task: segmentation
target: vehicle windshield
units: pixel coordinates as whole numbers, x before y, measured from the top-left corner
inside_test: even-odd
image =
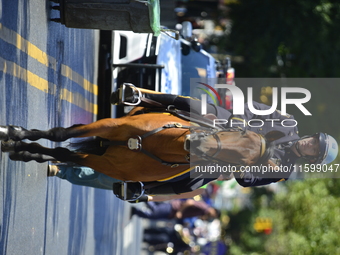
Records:
[[[197,52],[191,49],[190,52],[187,56],[182,54],[181,58],[182,70],[182,95],[189,96],[189,95],[194,96],[194,91],[190,91],[190,78],[196,78],[196,79],[200,78],[202,83],[208,83],[207,78],[215,78],[215,71],[214,62],[213,58],[201,52]],[[198,84],[192,84],[192,86],[196,86]]]

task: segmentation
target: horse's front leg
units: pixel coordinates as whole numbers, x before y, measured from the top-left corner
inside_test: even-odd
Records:
[[[124,181],[124,169],[122,172],[114,168],[108,159],[108,158],[100,156],[88,154],[77,153],[64,148],[59,147],[54,149],[44,147],[37,143],[27,143],[20,141],[15,142],[11,141],[2,143],[7,145],[6,146],[5,152],[10,152],[10,160],[29,162],[28,161],[34,160],[40,163],[48,161],[52,161],[71,162],[80,165],[87,166],[114,178],[120,178]]]
[[[86,155],[79,154],[70,150],[66,148],[58,147],[53,149],[45,147],[37,143],[27,143],[20,141],[15,142],[12,141],[8,142],[3,142],[2,145],[5,145],[4,150],[2,147],[2,151],[6,152],[10,152],[10,159],[28,162],[29,161],[34,160],[40,163],[53,160],[64,162],[72,162],[76,161],[80,159]]]
[[[45,155],[37,153],[33,153],[35,154],[25,151],[21,151],[19,152],[12,152],[9,154],[9,158],[14,161],[19,161],[28,162],[33,160],[39,163],[43,163],[49,161],[57,161],[56,159],[50,156]]]
[[[35,129],[29,130],[19,126],[15,126],[9,125],[11,126],[0,126],[0,140],[6,141],[10,139],[16,141],[20,141],[26,139],[33,141],[43,138],[48,139],[52,141],[64,141],[72,137],[78,136],[82,134],[73,128],[78,125],[67,128],[58,127],[47,130],[39,130]]]
[[[20,141],[26,139],[33,141],[43,138],[58,142],[59,141],[64,141],[70,138],[75,137],[81,137],[100,136],[105,138],[105,134],[109,133],[110,130],[119,126],[125,120],[119,119],[103,119],[90,124],[86,124],[74,125],[68,128],[58,127],[47,130],[39,130],[35,129],[29,130],[19,126],[0,126],[0,140],[6,141],[10,139],[16,141]]]

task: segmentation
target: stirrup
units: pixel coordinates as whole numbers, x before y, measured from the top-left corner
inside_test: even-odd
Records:
[[[145,191],[144,184],[141,182],[125,181],[121,181],[123,182],[119,182],[113,183],[113,192],[116,196],[118,198],[124,201],[133,202],[138,202],[147,201],[147,196],[145,195]],[[133,186],[129,186],[129,182],[131,185]]]
[[[141,102],[142,93],[137,87],[130,83],[125,83],[120,87],[119,92],[119,102],[123,104],[132,106],[139,105]],[[136,97],[138,97],[137,100],[137,102],[132,102],[130,101]],[[129,94],[129,92],[131,93],[131,89],[132,90],[132,94],[133,95]],[[128,91],[129,89],[130,91]],[[139,94],[136,94],[137,93]]]

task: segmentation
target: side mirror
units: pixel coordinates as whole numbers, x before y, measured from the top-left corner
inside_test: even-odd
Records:
[[[201,44],[200,44],[196,38],[195,39],[191,41],[191,44],[194,51],[199,52],[200,52],[200,51],[202,48]]]
[[[191,38],[192,36],[192,26],[191,22],[187,21],[184,21],[182,24],[182,36],[186,39]]]
[[[181,44],[181,52],[183,56],[185,56],[189,55],[191,50],[190,43],[186,41],[182,41]]]

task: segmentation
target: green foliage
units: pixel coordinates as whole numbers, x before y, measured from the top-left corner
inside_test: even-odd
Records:
[[[276,194],[273,199],[268,201],[268,203],[258,203],[263,195],[254,199],[257,205],[251,211],[247,219],[242,215],[245,222],[239,226],[239,239],[234,239],[234,242],[231,254],[259,254],[283,255],[290,254],[301,254],[306,255],[311,254],[340,254],[340,242],[339,238],[340,234],[340,200],[339,196],[340,192],[340,179],[307,179],[303,181],[292,181],[288,182],[286,192]],[[262,217],[270,217],[273,221],[273,231],[270,235],[254,232],[253,225],[256,217]]]
[[[228,228],[226,231],[230,236],[233,241],[231,248],[230,254],[237,255],[241,255],[249,254],[256,255],[265,254],[264,244],[269,237],[263,233],[259,233],[255,231],[254,226],[257,217],[263,217],[267,218],[272,216],[271,212],[266,209],[272,193],[265,188],[257,188],[252,190],[251,200],[253,203],[252,207],[242,209],[241,211],[233,213],[229,215],[230,221]]]
[[[302,182],[292,182],[288,184],[287,193],[278,195],[273,203],[273,208],[284,213],[280,221],[275,220],[274,225],[277,226],[265,246],[268,253],[273,254],[339,254],[340,250],[339,244],[340,244],[339,238],[340,232],[339,228],[340,220],[340,199],[338,195],[340,190],[340,181],[337,179],[308,179]]]
[[[340,2],[329,0],[287,0],[283,1],[271,0],[262,1],[254,0],[241,0],[236,4],[230,4],[231,10],[231,17],[233,24],[232,31],[228,39],[227,44],[220,45],[224,50],[233,54],[243,56],[245,61],[239,65],[235,65],[238,77],[279,77],[283,75],[287,77],[340,77],[340,70],[338,67],[340,52],[340,33],[338,32],[340,27]]]

